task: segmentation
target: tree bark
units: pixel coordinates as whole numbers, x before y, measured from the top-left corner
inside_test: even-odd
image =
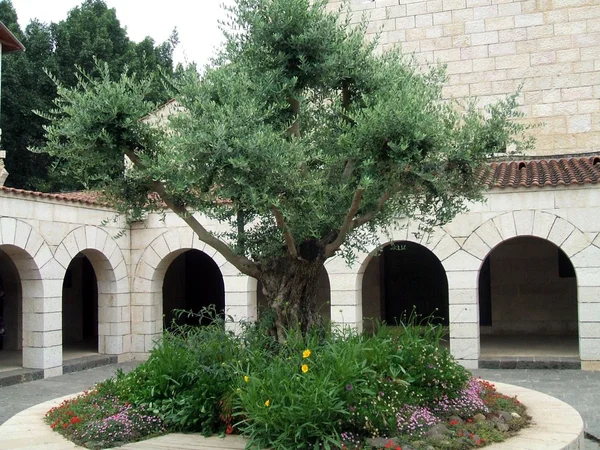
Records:
[[[259,278],[262,283],[264,294],[270,307],[275,314],[275,330],[279,341],[283,342],[286,338],[286,330],[299,330],[304,334],[319,323],[319,317],[316,300],[320,271],[324,263],[324,259],[305,260],[288,256],[268,261],[263,267]]]

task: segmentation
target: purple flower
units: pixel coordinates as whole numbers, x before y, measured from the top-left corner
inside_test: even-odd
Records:
[[[346,386],[346,390],[349,391],[351,391],[353,389],[353,385],[351,384],[347,384]]]

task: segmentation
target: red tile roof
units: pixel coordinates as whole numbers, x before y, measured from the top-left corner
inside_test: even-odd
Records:
[[[0,192],[6,192],[24,196],[67,201],[92,205],[105,205],[105,202],[101,201],[101,192],[86,192],[82,191],[78,192],[54,193],[45,193],[19,189],[6,187],[0,187]]]
[[[536,187],[568,185],[595,184],[600,183],[600,155],[595,156],[577,157],[568,157],[557,159],[544,159],[520,161],[491,162],[482,174],[481,180],[488,188],[525,187]],[[91,205],[107,206],[106,202],[102,201],[100,192],[44,193],[6,187],[0,187],[0,191],[24,196],[67,201]]]
[[[488,188],[525,187],[535,187],[590,184],[600,183],[600,155],[581,157],[568,157],[556,159],[543,159],[520,161],[492,162],[487,170],[483,172],[481,180]]]

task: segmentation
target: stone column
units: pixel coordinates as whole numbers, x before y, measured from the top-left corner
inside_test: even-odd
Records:
[[[0,150],[0,187],[2,187],[9,174],[6,170],[4,164],[4,160],[6,157],[6,151],[2,150]]]

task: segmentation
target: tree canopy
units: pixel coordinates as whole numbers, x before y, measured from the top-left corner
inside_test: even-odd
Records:
[[[49,72],[67,86],[76,86],[76,66],[93,74],[96,61],[106,62],[116,77],[128,67],[140,74],[149,75],[164,71],[168,77],[173,74],[172,52],[177,43],[176,31],[169,40],[158,45],[149,37],[138,43],[132,42],[117,18],[115,10],[108,8],[103,0],[86,0],[79,6],[71,10],[65,20],[48,24],[33,20],[22,30],[17,21],[17,14],[10,0],[1,0],[0,5],[0,19],[25,46],[26,52],[9,55],[4,59],[2,75],[2,145],[8,150],[6,164],[10,173],[6,186],[45,191],[81,189],[81,184],[71,182],[59,172],[54,173],[48,169],[61,161],[46,155],[37,155],[27,151],[28,147],[42,145],[44,137],[43,125],[47,122],[32,111],[50,109],[57,94],[55,83],[44,72]],[[167,101],[169,94],[157,77],[149,94],[153,101]]]
[[[513,119],[519,117],[516,94],[481,111],[472,103],[462,104],[442,99],[443,67],[421,67],[395,50],[380,52],[364,39],[365,24],[352,28],[342,14],[328,13],[323,1],[295,0],[238,0],[230,10],[230,22],[226,24],[226,46],[201,77],[191,70],[174,83],[174,96],[180,107],[163,128],[139,120],[156,106],[147,99],[151,81],[124,74],[115,82],[106,64],[98,78],[81,75],[77,87],[59,86],[57,103],[43,151],[66,158],[83,183],[101,173],[101,181],[121,211],[136,212],[168,206],[192,227],[201,240],[211,245],[243,273],[259,279],[276,318],[277,330],[296,324],[306,327],[313,323],[317,272],[326,259],[340,254],[349,260],[375,238],[377,231],[393,226],[399,217],[414,217],[426,227],[446,223],[464,208],[465,202],[482,198],[481,171],[489,157],[515,145],[518,150],[529,142],[523,138],[524,127]],[[229,224],[229,233],[212,233],[196,213]],[[123,155],[128,156],[134,167],[120,173]]]

